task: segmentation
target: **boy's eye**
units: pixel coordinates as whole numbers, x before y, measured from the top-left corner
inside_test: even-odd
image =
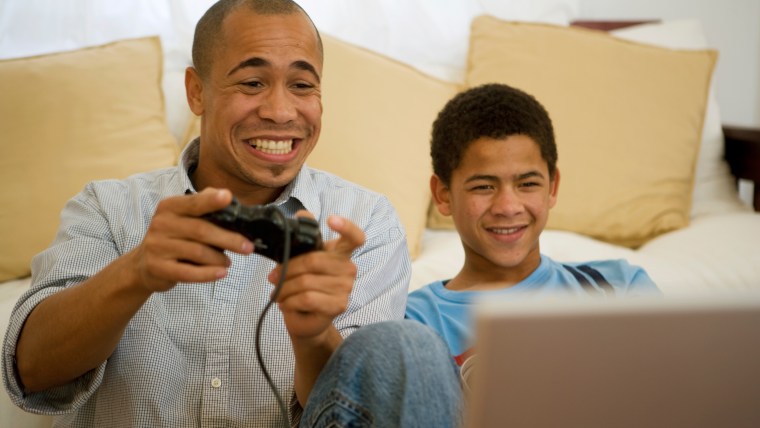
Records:
[[[543,187],[543,183],[539,181],[528,181],[519,184],[519,188],[524,190],[527,191],[532,191],[537,190]]]
[[[471,187],[471,190],[478,191],[482,191],[493,190],[495,187],[493,185],[487,184],[483,184],[479,185],[476,185]]]

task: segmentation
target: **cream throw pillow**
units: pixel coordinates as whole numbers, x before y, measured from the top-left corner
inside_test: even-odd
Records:
[[[0,198],[5,202],[0,205],[0,281],[28,275],[30,259],[50,244],[59,224],[59,214],[66,201],[80,191],[92,179],[121,178],[140,171],[169,166],[176,162],[177,146],[166,125],[161,87],[162,51],[158,37],[126,40],[81,50],[27,58],[0,61],[0,134],[3,140],[3,154],[0,158]]]
[[[686,226],[689,222],[694,174],[711,77],[717,54],[709,50],[674,50],[621,40],[599,31],[541,24],[505,22],[485,15],[473,20],[466,84],[471,87],[490,82],[502,82],[522,89],[534,95],[547,109],[554,123],[559,153],[558,167],[561,172],[560,192],[557,204],[551,212],[547,228],[571,231],[619,245],[635,247],[660,234]],[[447,223],[439,218],[433,218],[430,225]]]
[[[430,203],[429,180],[432,170],[429,154],[430,128],[439,110],[459,89],[456,85],[432,78],[408,66],[383,56],[323,34],[325,57],[322,86],[323,113],[322,128],[319,142],[307,161],[309,166],[327,171],[383,194],[389,199],[394,206],[406,231],[410,253],[414,258],[419,250],[419,243],[426,224],[428,207]],[[183,140],[187,143],[199,134],[199,121],[195,118]]]
[[[738,194],[736,179],[731,173],[728,165],[723,156],[724,148],[724,139],[721,116],[716,93],[716,76],[715,73],[709,93],[702,134],[702,140],[696,165],[691,218],[719,213],[748,210],[748,206],[743,203]],[[615,37],[677,49],[705,49],[709,47],[702,24],[699,19],[679,19],[639,25],[610,31]]]

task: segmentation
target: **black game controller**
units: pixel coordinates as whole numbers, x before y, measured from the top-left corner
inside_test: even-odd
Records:
[[[303,217],[289,218],[276,205],[256,205],[246,206],[241,204],[234,196],[231,204],[220,210],[204,215],[204,218],[223,228],[240,233],[253,242],[254,246],[254,252],[269,258],[281,264],[284,258],[285,231],[287,227],[290,237],[290,257],[291,257],[322,248],[322,240],[318,224],[314,219]]]

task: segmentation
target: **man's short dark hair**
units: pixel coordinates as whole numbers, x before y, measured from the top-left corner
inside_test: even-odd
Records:
[[[439,113],[433,124],[431,144],[431,157],[434,172],[447,187],[450,183],[453,170],[457,168],[467,147],[472,143],[482,137],[500,139],[515,135],[526,135],[535,141],[539,146],[542,158],[547,162],[550,178],[554,180],[558,156],[552,122],[545,108],[531,95],[519,89],[503,84],[492,83],[479,86],[463,91],[450,100]]]
[[[202,79],[208,77],[211,69],[213,54],[221,35],[222,25],[225,18],[240,7],[246,6],[255,13],[263,15],[286,15],[296,13],[303,13],[312,24],[316,33],[321,56],[323,52],[322,42],[318,31],[307,13],[295,2],[291,0],[219,0],[210,7],[199,20],[195,29],[192,51],[192,57],[193,65]]]

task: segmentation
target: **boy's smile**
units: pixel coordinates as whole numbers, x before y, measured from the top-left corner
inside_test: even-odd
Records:
[[[556,202],[559,174],[550,180],[547,163],[543,160],[537,143],[526,135],[513,135],[502,139],[481,138],[470,144],[465,151],[460,163],[452,173],[451,183],[447,188],[435,175],[431,181],[431,185],[437,205],[442,214],[452,216],[465,250],[465,266],[457,277],[450,282],[453,289],[459,284],[480,284],[488,282],[515,283],[525,278],[538,267],[540,260],[539,237],[546,224],[549,211]]]

